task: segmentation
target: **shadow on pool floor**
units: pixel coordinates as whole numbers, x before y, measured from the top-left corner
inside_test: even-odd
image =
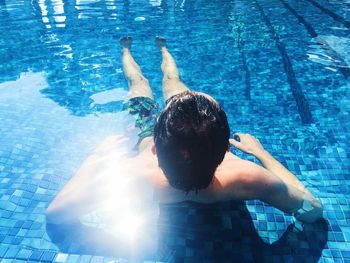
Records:
[[[160,205],[160,215],[158,221],[158,252],[153,251],[150,246],[144,244],[157,237],[149,237],[149,240],[138,240],[140,247],[145,248],[132,256],[124,240],[113,236],[99,229],[90,228],[77,223],[70,225],[47,225],[47,230],[52,240],[62,252],[74,254],[90,254],[119,258],[157,259],[168,262],[284,262],[314,262],[318,261],[327,242],[328,234],[328,223],[324,219],[312,224],[304,225],[303,230],[299,230],[291,223],[280,238],[272,244],[265,243],[260,237],[254,226],[251,216],[244,202],[231,202],[208,204],[199,204],[187,202],[179,204],[167,205]]]

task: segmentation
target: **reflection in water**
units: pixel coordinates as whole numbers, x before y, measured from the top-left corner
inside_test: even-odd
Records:
[[[44,198],[49,201],[74,173],[81,163],[102,140],[109,135],[126,133],[125,128],[135,121],[133,117],[124,112],[110,113],[80,117],[73,115],[67,110],[44,96],[41,91],[49,86],[45,73],[33,73],[29,72],[21,74],[18,80],[0,83],[0,112],[2,121],[0,142],[1,146],[0,158],[8,158],[8,153],[24,150],[18,157],[16,163],[11,163],[7,169],[14,171],[26,171],[25,173],[19,172],[8,178],[17,185],[22,185],[23,181],[36,188],[35,198]],[[19,245],[26,245],[30,242],[33,249],[40,249],[54,246],[48,238],[38,242],[32,242],[33,236],[26,236]],[[40,225],[45,223],[44,207],[42,202],[32,202],[32,209],[41,212],[32,214],[36,223]],[[23,167],[22,170],[16,168],[17,163]],[[66,243],[62,245],[68,247],[73,243]],[[95,250],[93,249],[88,253],[93,254]],[[130,143],[136,143],[136,138]],[[102,232],[96,228],[95,232]],[[127,132],[132,136],[132,132]],[[15,216],[20,216],[16,212]],[[44,229],[39,229],[43,233]]]
[[[56,27],[66,27],[65,23],[66,19],[64,8],[64,3],[62,0],[58,0],[52,1],[54,0],[38,0],[38,4],[40,8],[42,20],[45,25],[48,29],[52,27],[50,23],[50,18],[51,18],[55,19],[53,25]],[[52,14],[49,13],[47,4],[45,3],[48,1],[52,2],[51,3],[52,10]]]
[[[337,71],[337,68],[343,68],[349,70],[350,66],[350,61],[349,56],[345,55],[350,52],[350,38],[343,37],[339,37],[332,35],[326,36],[328,35],[322,35],[315,39],[315,44],[310,45],[310,49],[307,54],[309,59],[315,62],[320,63],[328,67],[330,70]],[[349,71],[345,74],[345,77],[349,77]]]
[[[50,187],[45,199],[52,198],[72,175],[80,163],[105,136],[112,133],[124,133],[128,123],[127,116],[120,112],[127,85],[122,74],[120,50],[118,39],[124,35],[132,35],[135,40],[133,51],[145,74],[149,78],[157,98],[161,97],[160,55],[153,42],[154,35],[163,35],[168,38],[171,49],[180,66],[180,70],[185,81],[191,87],[226,98],[225,102],[237,115],[237,123],[243,124],[244,129],[271,133],[272,129],[276,135],[271,141],[279,141],[294,127],[289,118],[281,117],[281,113],[293,112],[293,103],[284,104],[288,95],[283,89],[265,88],[285,85],[284,74],[273,67],[267,67],[270,56],[278,64],[279,60],[273,56],[274,47],[270,48],[269,37],[264,30],[259,30],[259,17],[247,1],[184,1],[150,0],[149,4],[136,1],[94,0],[33,0],[30,8],[21,8],[0,0],[2,25],[7,35],[1,39],[1,53],[3,61],[0,72],[1,80],[18,79],[1,87],[1,106],[11,114],[3,127],[11,131],[11,137],[1,137],[9,153],[15,144],[30,147],[29,168],[32,183],[43,186],[40,191]],[[224,206],[161,206],[159,219],[152,218],[151,223],[159,220],[159,229],[138,239],[136,231],[144,222],[141,218],[148,218],[146,211],[140,215],[131,211],[125,212],[129,205],[118,207],[124,214],[101,211],[86,216],[82,221],[70,226],[47,226],[51,238],[61,251],[79,254],[113,255],[117,257],[134,254],[134,249],[144,257],[153,257],[155,243],[160,239],[157,257],[164,258],[170,254],[180,261],[187,254],[202,259],[220,259],[229,255],[233,258],[240,259],[241,251],[248,251],[249,258],[257,258],[281,250],[288,254],[292,250],[319,257],[326,238],[326,228],[320,223],[296,234],[290,226],[284,236],[281,229],[276,230],[282,238],[273,245],[268,245],[261,241],[252,223],[252,219],[244,206],[232,205],[228,211]],[[247,57],[248,68],[252,69],[253,94],[264,107],[262,111],[249,105],[243,96],[242,69],[232,28],[227,26],[233,7],[244,6],[243,10],[249,10],[247,17],[239,17],[242,39]],[[303,147],[309,147],[313,157],[315,147],[327,145],[333,136],[334,145],[338,143],[337,132],[329,129],[330,136],[325,137],[321,121],[319,126],[311,127]],[[343,80],[334,75],[325,76],[323,86],[329,85],[336,94],[339,85]],[[342,43],[348,46],[345,38],[332,38],[333,47],[346,58]],[[295,136],[299,141],[292,139],[290,145],[302,145],[305,132],[297,125]],[[324,109],[330,106],[326,99],[308,95]],[[340,108],[348,113],[348,96],[340,102]],[[308,158],[303,170],[319,168]],[[326,194],[327,182],[319,180],[316,172],[312,173]],[[327,128],[333,125],[338,128],[332,113]],[[252,121],[248,124],[243,117],[252,112]],[[321,72],[318,67],[311,67],[310,73]],[[29,71],[46,73],[39,76],[35,73],[21,74]],[[136,22],[134,18],[144,16],[144,21]],[[287,129],[271,127],[281,123]],[[242,102],[243,106],[233,102],[232,97]],[[338,175],[331,171],[332,179],[338,179]],[[282,29],[288,33],[289,27],[283,24]],[[271,103],[276,96],[284,99]],[[317,156],[323,165],[327,161]],[[291,154],[307,153],[296,150]],[[42,182],[46,175],[51,180]],[[137,243],[126,241],[137,238]],[[140,244],[145,246],[145,251],[140,250]],[[45,245],[53,246],[47,239]],[[37,208],[43,209],[42,201]],[[259,60],[262,67],[256,67]],[[107,207],[115,205],[113,201]],[[276,149],[281,144],[275,143]]]
[[[155,6],[153,7],[157,7],[161,6],[162,2],[161,0],[149,0],[150,5]]]
[[[128,92],[124,89],[120,88],[115,88],[117,89],[113,89],[97,93],[94,94],[89,97],[93,100],[93,104],[102,104],[113,103],[113,101],[123,100],[127,100],[127,96]]]
[[[65,5],[63,1],[56,1],[40,0],[37,4],[33,1],[33,7],[47,29],[41,37],[42,46],[46,51],[47,63],[48,80],[51,86],[41,91],[47,96],[63,106],[71,110],[73,114],[80,116],[97,112],[116,112],[120,111],[122,107],[122,103],[118,100],[105,104],[107,105],[95,104],[90,98],[94,93],[116,88],[117,83],[125,82],[121,71],[115,69],[114,64],[116,60],[116,55],[109,53],[108,43],[96,46],[96,36],[90,24],[79,25],[79,16],[94,13],[93,17],[101,18],[101,11],[95,12],[95,10],[108,10],[111,15],[115,14],[115,5],[114,1],[107,2],[93,1],[77,1],[74,10],[71,4]],[[65,11],[71,15],[66,19]],[[53,17],[54,23],[49,24]],[[64,31],[60,27],[67,27]],[[110,32],[105,32],[107,36]],[[100,28],[106,28],[104,25]]]
[[[51,28],[51,25],[49,25],[49,20],[47,16],[48,13],[47,8],[45,4],[45,0],[39,0],[38,3],[41,10],[42,20],[46,25],[46,28]]]
[[[212,59],[221,47],[218,47],[216,51],[206,50],[205,55],[191,56],[191,52],[203,47],[202,43],[194,41],[186,48],[182,48],[182,42],[191,36],[193,30],[200,32],[203,28],[200,21],[206,21],[206,14],[197,13],[196,22],[192,24],[185,19],[183,24],[177,24],[176,17],[183,18],[191,16],[192,11],[198,8],[198,4],[181,1],[174,3],[162,1],[148,5],[141,5],[135,2],[123,1],[117,8],[115,0],[103,1],[84,1],[78,0],[73,4],[65,0],[37,0],[30,3],[36,19],[31,20],[31,27],[36,33],[27,37],[28,41],[26,58],[37,58],[18,65],[19,59],[14,59],[6,66],[11,66],[19,73],[28,69],[38,69],[46,71],[48,75],[47,79],[50,85],[41,92],[79,117],[98,112],[116,112],[121,110],[122,104],[115,102],[104,106],[100,105],[94,105],[90,97],[96,93],[122,87],[126,89],[127,84],[121,70],[121,58],[118,40],[122,35],[133,35],[135,42],[133,47],[136,58],[144,72],[150,80],[156,98],[161,96],[160,56],[152,40],[155,35],[163,35],[172,39],[177,36],[178,40],[172,43],[174,55],[181,58],[191,57],[191,60],[183,60],[183,68],[193,68],[195,78],[189,78],[191,72],[185,72],[183,76],[190,87],[200,84],[203,88],[210,87],[210,83],[205,85],[195,79],[203,71],[216,71],[216,67],[208,63],[200,63],[208,59]],[[217,6],[214,2],[207,10],[213,10],[211,16],[217,19],[221,16],[228,16],[228,6],[220,7],[221,13],[215,11]],[[222,38],[220,34],[212,34],[210,42],[217,42]],[[218,82],[218,74],[209,74],[213,77],[205,81]],[[15,27],[11,27],[9,35],[17,35]],[[137,17],[146,17],[145,21],[138,22],[133,19]],[[16,56],[22,56],[22,51],[14,52]],[[208,35],[200,35],[209,39]],[[27,18],[33,15],[27,13]]]
[[[109,12],[109,17],[110,15],[109,19],[117,19],[117,15],[118,15],[117,13],[118,9],[117,11],[116,1],[114,0],[106,0],[104,1],[106,6],[106,7]]]
[[[65,27],[65,23],[66,17],[64,14],[65,13],[64,8],[64,2],[61,0],[55,0],[55,3],[53,7],[54,9],[54,17],[53,15],[57,27]],[[54,0],[50,0],[52,1]]]
[[[120,147],[109,156],[105,161],[103,171],[97,172],[94,176],[104,179],[106,186],[97,185],[97,187],[105,187],[102,194],[95,197],[97,209],[81,218],[80,221],[83,225],[96,228],[97,227],[118,241],[112,244],[110,238],[103,243],[110,243],[109,246],[113,246],[118,248],[118,254],[113,250],[109,252],[116,256],[126,255],[128,257],[143,257],[151,255],[156,255],[158,238],[157,238],[158,204],[153,201],[153,189],[151,185],[139,175],[126,174],[117,168],[120,161],[121,163],[130,150],[125,144],[124,147]]]

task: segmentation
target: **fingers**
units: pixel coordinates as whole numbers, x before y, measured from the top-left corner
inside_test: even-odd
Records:
[[[234,139],[229,139],[230,144],[236,148],[241,150],[242,148],[242,144],[238,141]]]
[[[235,133],[233,137],[235,140],[241,141],[241,139],[245,137],[246,138],[253,138],[257,140],[257,138],[256,138],[250,134],[244,133]]]
[[[241,144],[239,142],[233,139],[229,139],[229,143],[234,146],[236,147],[236,145]]]
[[[245,134],[243,133],[235,133],[233,136],[233,137],[235,140],[240,142],[241,141],[241,137]]]
[[[235,133],[232,139],[229,140],[230,144],[234,146],[236,148],[240,150],[249,154],[253,154],[253,153],[262,149],[263,149],[263,147],[257,138],[249,134],[239,133]]]
[[[256,141],[258,141],[257,139],[249,134],[241,133],[234,133],[233,137],[234,138],[229,140],[230,144],[238,148],[240,148],[244,145],[247,144],[248,141],[252,139]]]
[[[236,133],[233,135],[233,139],[229,139],[230,144],[231,144],[236,147],[239,145],[240,145],[241,137],[245,135],[242,133]]]

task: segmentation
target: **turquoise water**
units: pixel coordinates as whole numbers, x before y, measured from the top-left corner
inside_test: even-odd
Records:
[[[119,40],[120,36],[131,35],[134,39],[132,51],[144,74],[149,80],[157,101],[162,105],[161,86],[160,55],[153,38],[160,34],[168,39],[169,47],[177,62],[183,80],[190,88],[207,93],[216,98],[226,110],[232,132],[238,131],[254,134],[272,154],[298,176],[323,203],[325,222],[309,226],[299,233],[291,224],[291,218],[261,202],[229,203],[206,206],[191,204],[160,207],[157,221],[158,233],[150,231],[146,239],[138,239],[136,249],[150,245],[152,249],[139,253],[142,259],[181,262],[253,262],[350,262],[350,178],[349,144],[350,76],[350,1],[317,0],[289,1],[285,0],[177,1],[160,0],[142,1],[83,1],[57,0],[9,1],[1,0],[0,5],[0,200],[0,262],[24,261],[61,262],[99,262],[128,257],[120,248],[127,241],[116,232],[117,241],[104,234],[112,228],[101,224],[101,216],[93,214],[78,226],[59,230],[46,225],[45,210],[52,199],[73,175],[83,161],[106,136],[114,134],[128,134],[134,141],[137,131],[130,129],[134,119],[120,110],[127,95],[127,83],[123,76]],[[121,209],[118,217],[122,220],[125,211]],[[241,157],[254,160],[250,157],[237,153]],[[93,245],[88,239],[96,239]]]

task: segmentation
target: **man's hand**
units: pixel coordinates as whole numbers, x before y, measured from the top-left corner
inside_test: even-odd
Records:
[[[257,195],[261,194],[259,199],[272,205],[282,210],[283,211],[293,213],[300,220],[304,222],[313,222],[322,217],[323,208],[321,203],[309,192],[299,179],[264,149],[258,139],[248,134],[234,133],[234,139],[230,139],[230,144],[242,151],[253,155],[258,158],[263,165],[270,173],[271,175],[261,176],[265,172],[258,172],[255,180],[253,180],[251,175],[250,179],[257,182],[255,191]],[[276,180],[275,176],[279,178],[281,181]],[[259,187],[263,187],[260,190]]]
[[[234,139],[230,139],[230,144],[234,146],[236,148],[246,153],[254,155],[264,150],[263,146],[261,144],[258,139],[249,134],[237,133],[234,134]]]

